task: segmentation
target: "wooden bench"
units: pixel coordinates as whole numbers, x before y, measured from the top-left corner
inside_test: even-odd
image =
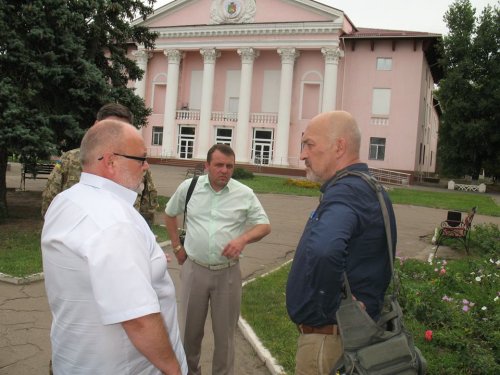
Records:
[[[47,179],[53,169],[55,165],[54,163],[26,163],[22,165],[20,189],[25,191],[25,178],[38,179]]]
[[[473,207],[471,211],[463,221],[461,219],[455,218],[452,215],[457,213],[453,211],[448,211],[448,219],[442,222],[439,231],[436,242],[436,247],[434,255],[436,254],[438,249],[442,242],[445,238],[456,239],[463,243],[467,254],[469,254],[469,242],[470,232],[472,225],[472,221],[476,212],[476,207]]]

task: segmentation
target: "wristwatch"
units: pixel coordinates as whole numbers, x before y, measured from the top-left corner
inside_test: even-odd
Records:
[[[181,244],[177,245],[173,250],[174,254],[176,254],[182,249],[183,245]]]

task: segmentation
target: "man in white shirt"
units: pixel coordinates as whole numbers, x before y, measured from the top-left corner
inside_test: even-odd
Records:
[[[144,173],[149,167],[146,160],[146,149],[143,139],[133,126],[116,120],[103,120],[90,128],[82,140],[80,154],[83,169],[79,183],[57,195],[47,211],[42,236],[42,250],[46,290],[53,317],[51,332],[53,370],[55,374],[183,374],[187,374],[187,366],[178,328],[174,285],[167,271],[167,260],[146,222],[133,206]]]
[[[181,302],[180,317],[183,340],[190,374],[195,375],[201,374],[199,362],[205,323],[209,305],[211,310],[212,325],[214,333],[214,351],[212,365],[212,375],[234,375],[234,336],[240,312],[241,296],[241,273],[238,260],[246,245],[258,241],[267,235],[271,230],[268,217],[258,199],[250,188],[231,178],[235,165],[235,153],[228,145],[216,144],[208,152],[205,167],[209,174],[200,176],[194,189],[187,208],[187,233],[184,246],[179,242],[177,216],[184,212],[187,193],[191,180],[183,181],[169,201],[166,208],[166,225],[178,263],[183,265],[181,272]]]

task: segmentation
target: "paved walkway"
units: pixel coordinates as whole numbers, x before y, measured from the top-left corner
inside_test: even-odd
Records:
[[[49,335],[51,319],[43,282],[37,282],[27,285],[16,285],[0,282],[0,375],[39,374],[47,374],[50,355],[50,344]],[[317,198],[266,194],[258,195],[271,220],[272,233],[261,241],[248,246],[241,261],[243,279],[248,280],[274,269],[292,258],[306,218],[317,204]],[[432,249],[429,240],[435,226],[446,217],[446,211],[412,206],[395,205],[398,228],[398,255],[426,260]],[[269,375],[269,371],[243,336],[238,331],[236,352],[236,367],[238,375]],[[152,169],[154,180],[160,194],[170,196],[185,177],[185,168],[152,165]],[[207,322],[206,335],[203,345],[202,364],[203,374],[210,374],[211,355],[213,344],[210,326]],[[14,164],[7,177],[7,187],[19,188],[19,166]],[[26,190],[42,190],[46,180],[26,180]],[[500,218],[477,215],[473,223],[492,222],[500,225]],[[179,267],[174,261],[168,268],[177,286],[179,279]],[[463,255],[444,247],[438,251],[440,255],[450,258]]]

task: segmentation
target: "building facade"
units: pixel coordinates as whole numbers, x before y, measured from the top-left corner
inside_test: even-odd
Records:
[[[148,124],[142,131],[149,148],[149,156],[163,158],[205,160],[208,149],[215,143],[228,143],[235,149],[238,164],[251,164],[294,168],[303,166],[300,160],[301,138],[308,121],[318,113],[337,109],[349,111],[355,116],[362,132],[361,158],[372,167],[408,172],[414,174],[435,172],[439,115],[431,93],[440,73],[432,69],[436,61],[435,45],[441,35],[417,32],[380,30],[357,28],[342,11],[311,0],[176,0],[158,9],[145,21],[135,22],[159,33],[154,52],[137,46],[131,53],[145,73],[142,80],[134,83],[136,91],[153,111]]]

